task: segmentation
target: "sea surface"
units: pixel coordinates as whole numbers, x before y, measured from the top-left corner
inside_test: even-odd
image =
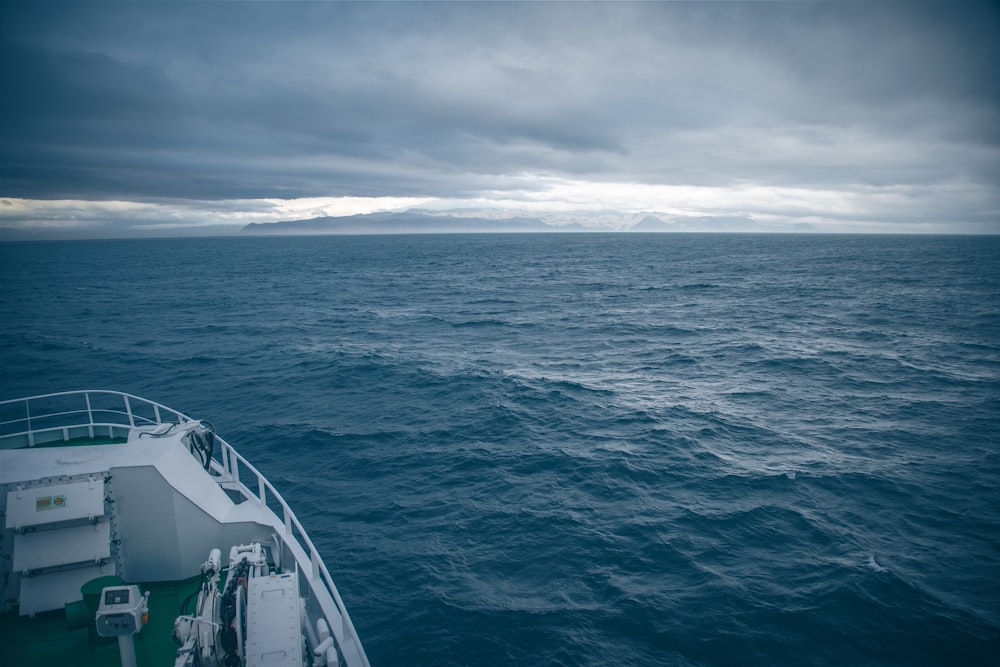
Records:
[[[568,234],[528,234],[92,241],[0,244],[0,399],[73,389],[108,388],[134,393],[212,422],[285,496],[325,558],[374,665],[1000,665],[1000,237]]]

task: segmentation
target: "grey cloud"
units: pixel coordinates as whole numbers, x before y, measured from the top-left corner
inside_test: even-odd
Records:
[[[0,113],[0,194],[16,196],[101,196],[209,198],[354,194],[449,196],[505,187],[508,175],[533,173],[646,183],[709,185],[754,182],[787,186],[918,183],[965,179],[990,184],[1000,172],[999,18],[992,6],[902,3],[232,3],[85,3],[3,6],[0,39],[0,74],[5,89],[18,91]],[[863,150],[873,142],[886,148],[877,156]]]

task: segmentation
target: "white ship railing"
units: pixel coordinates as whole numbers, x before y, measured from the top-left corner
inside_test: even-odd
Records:
[[[158,403],[127,393],[110,390],[78,390],[0,401],[0,449],[7,449],[67,443],[75,439],[126,438],[131,428],[193,420],[184,414]],[[287,503],[268,480],[224,439],[216,435],[219,459],[212,459],[211,468],[223,487],[237,490],[247,499],[269,510],[281,520],[284,528],[280,536],[300,563],[308,566],[307,576],[328,621],[333,621],[333,610],[340,619],[338,639],[347,664],[369,667],[368,659],[345,606],[327,568],[307,534]],[[253,488],[241,479],[241,467],[252,477]],[[81,399],[84,405],[75,407],[70,404]],[[121,399],[121,405],[116,405],[115,399]]]

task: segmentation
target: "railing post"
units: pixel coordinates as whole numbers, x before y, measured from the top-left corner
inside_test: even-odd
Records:
[[[127,395],[123,395],[124,400],[127,414],[128,416],[130,426],[134,428],[135,424],[133,415],[130,404],[129,398]]]
[[[291,540],[292,538],[291,513],[290,509],[286,503],[282,502],[283,512],[283,516],[285,528],[285,535],[287,539]]]
[[[266,506],[266,488],[263,476],[258,474],[258,493],[259,503],[262,508]]]
[[[25,399],[25,406],[27,426],[27,435],[28,439],[29,447],[34,447],[35,444],[33,431],[31,423],[31,419],[30,400]]]
[[[88,419],[88,434],[91,439],[95,437],[94,425],[94,421],[92,412],[92,408],[89,396],[89,392],[84,392],[85,401]]]
[[[310,560],[312,572],[312,581],[318,579],[320,575],[319,562],[319,557],[316,551],[314,546],[310,546]]]

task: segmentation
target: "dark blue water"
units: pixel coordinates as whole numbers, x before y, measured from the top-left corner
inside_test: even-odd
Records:
[[[322,551],[375,665],[845,665],[999,664],[1000,625],[1000,238],[675,235],[513,235],[222,239],[0,244],[0,398],[80,388],[124,389],[213,422],[285,495]]]

